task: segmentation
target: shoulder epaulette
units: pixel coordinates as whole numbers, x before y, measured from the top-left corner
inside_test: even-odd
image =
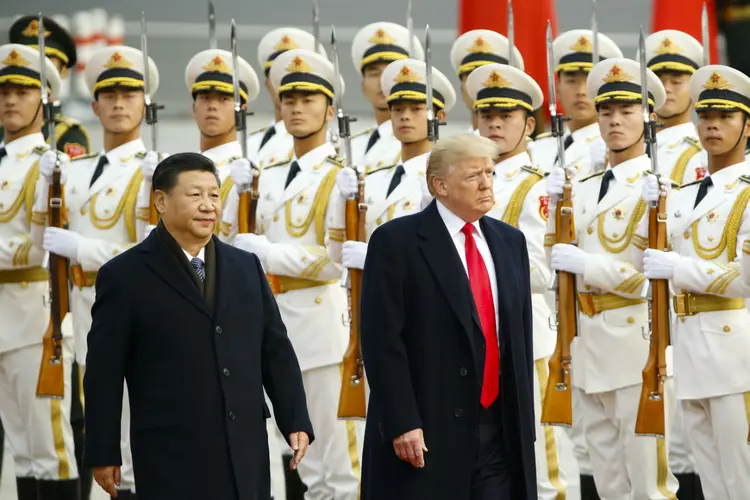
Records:
[[[82,123],[78,120],[74,118],[60,114],[56,114],[53,120],[57,123],[62,123],[71,127],[76,126],[80,126]]]
[[[49,150],[49,146],[47,145],[42,145],[34,147],[32,151],[37,154],[42,155],[47,151]]]
[[[579,180],[579,182],[583,182],[596,177],[601,176],[605,173],[605,169],[601,171],[597,172],[584,177]]]
[[[365,176],[367,176],[380,171],[391,169],[397,166],[397,164],[391,164],[393,165],[379,166],[373,167],[369,169],[365,172]]]
[[[740,178],[739,179],[747,183],[750,183],[750,176],[740,176]]]
[[[543,139],[545,138],[552,137],[552,133],[550,132],[545,132],[538,134],[535,138],[535,140]]]
[[[683,139],[691,145],[700,149],[702,149],[702,147],[699,140],[693,137],[691,137],[687,136]]]
[[[240,156],[232,156],[226,160],[227,165],[228,164],[234,162],[234,161],[243,158]]]
[[[284,165],[290,163],[291,159],[291,157],[284,159],[277,162],[266,165],[262,167],[263,170],[275,167]]]
[[[147,152],[145,151],[140,151],[142,152],[137,152],[134,156],[139,159],[143,160],[147,156]]]
[[[79,161],[84,159],[88,159],[98,157],[100,154],[100,152],[93,152],[91,153],[90,153],[78,156],[71,159],[72,162]]]
[[[681,185],[680,188],[683,188],[694,185],[699,184],[702,182],[702,179],[698,180],[696,180],[692,182]]]
[[[330,155],[325,159],[337,166],[343,167],[346,166],[345,161],[345,159],[339,156],[334,155]]]
[[[535,167],[529,166],[521,166],[521,170],[534,174],[538,175],[541,177],[545,177],[549,175],[549,172],[543,170]]]
[[[270,127],[269,126],[265,126],[251,131],[250,130],[249,135],[252,135],[267,131]]]
[[[373,128],[369,128],[354,134],[351,137],[351,139],[372,133],[372,131],[375,129]]]

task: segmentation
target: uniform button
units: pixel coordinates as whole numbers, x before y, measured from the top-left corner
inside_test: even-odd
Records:
[[[459,371],[460,375],[460,376],[465,377],[467,375],[468,371],[465,367],[461,367]]]
[[[635,320],[635,318],[633,317],[628,317],[627,319],[627,323],[630,324],[634,324]]]
[[[690,238],[690,234],[689,232],[685,232],[684,235],[684,239],[686,239],[686,240]]]
[[[223,331],[221,327],[217,325],[215,328],[215,330],[216,334],[220,335],[224,332]]]
[[[725,333],[729,333],[731,330],[732,329],[728,326],[726,324],[723,328],[723,330]]]
[[[224,370],[223,368],[223,372],[224,376],[229,377],[231,374],[229,370],[225,368]]]
[[[234,421],[236,418],[234,412],[230,411],[228,413],[228,417],[230,421]]]
[[[592,227],[588,227],[587,230],[587,234],[589,234],[589,235],[593,233],[593,229]]]
[[[459,408],[460,409],[455,409],[453,413],[454,417],[458,418],[462,417],[463,414],[463,410]]]

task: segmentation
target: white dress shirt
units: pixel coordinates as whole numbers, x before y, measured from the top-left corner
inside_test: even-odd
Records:
[[[205,266],[205,247],[201,248],[197,256],[194,257],[188,252],[184,249],[182,249],[187,258],[189,263],[191,263],[193,258],[197,258],[202,261]]]
[[[455,246],[468,278],[468,270],[465,247],[466,239],[462,230],[466,223],[465,221],[453,213],[440,201],[436,201],[438,211],[450,235]],[[474,227],[474,240],[483,260],[489,276],[492,293],[496,325],[499,328],[500,323],[499,318],[497,278],[493,258],[478,221],[471,223]]]

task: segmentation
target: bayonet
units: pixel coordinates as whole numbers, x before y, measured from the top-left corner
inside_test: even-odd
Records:
[[[406,21],[409,40],[409,58],[415,58],[414,30],[413,24],[412,9],[412,0],[408,0],[407,7],[407,12]]]
[[[592,0],[592,15],[591,20],[592,42],[592,61],[593,65],[597,65],[600,60],[599,51],[598,25],[596,13],[596,0]]]
[[[651,160],[651,173],[658,176],[658,162],[656,132],[658,126],[656,121],[651,119],[649,105],[648,76],[648,70],[646,62],[645,35],[642,25],[639,35],[639,59],[641,83],[641,92],[642,96],[641,100],[644,125],[644,141]]]
[[[208,15],[209,37],[209,45],[210,49],[217,49],[218,46],[216,34],[216,24],[215,7],[214,0],[209,0],[208,5]]]
[[[513,11],[512,0],[508,0],[507,19],[507,36],[509,44],[509,48],[508,63],[511,66],[516,67],[515,54],[515,45],[514,22],[514,16]]]
[[[558,159],[560,167],[564,169],[566,173],[566,179],[569,179],[569,174],[565,166],[564,129],[564,122],[566,119],[563,115],[557,112],[556,94],[554,68],[555,58],[554,53],[551,21],[548,20],[546,31],[546,54],[550,117],[551,123],[551,135],[557,139]]]
[[[334,101],[337,111],[338,133],[337,135],[339,140],[343,141],[346,164],[352,167],[353,163],[351,144],[351,138],[350,123],[357,121],[356,118],[346,115],[343,110],[343,100],[337,42],[335,27],[331,26],[331,33],[332,57],[334,68]]]
[[[313,33],[314,37],[315,47],[314,51],[319,53],[320,41],[320,26],[319,5],[318,0],[313,0],[312,21]]]
[[[431,46],[430,26],[428,24],[425,29],[425,60],[426,68],[425,72],[426,82],[426,100],[427,130],[428,138],[432,143],[437,142],[439,135],[439,118],[437,118],[434,111],[433,96],[433,88]]]
[[[158,119],[158,110],[163,108],[163,106],[159,106],[151,100],[150,75],[150,68],[147,41],[147,28],[145,14],[142,10],[141,25],[141,48],[143,60],[144,72],[143,76],[144,80],[145,119],[151,130],[151,150],[155,152],[158,151],[158,131],[157,127]]]
[[[230,42],[232,55],[232,73],[235,119],[236,130],[240,135],[240,140],[243,158],[248,158],[247,153],[246,111],[242,108],[240,93],[240,86],[237,43],[235,19],[232,19],[231,24]]]
[[[705,0],[702,7],[701,22],[702,45],[703,51],[703,67],[711,64],[710,57],[711,59],[710,37],[709,20],[707,6]]]
[[[48,84],[46,58],[46,48],[45,31],[43,17],[39,12],[38,29],[38,44],[40,60],[40,75],[41,99],[43,110],[43,118],[48,129],[48,137],[50,144],[50,150],[57,152],[54,118],[54,104],[50,98],[48,90]]]

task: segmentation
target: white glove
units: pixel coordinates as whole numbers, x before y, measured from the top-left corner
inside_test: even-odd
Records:
[[[43,241],[43,248],[50,253],[65,257],[69,259],[76,260],[78,256],[79,249],[85,238],[74,232],[64,229],[53,227],[47,227],[44,232]]]
[[[336,185],[341,195],[345,199],[351,199],[358,191],[358,180],[356,172],[351,168],[342,168],[338,173],[336,179]]]
[[[148,224],[144,229],[143,236],[144,241],[156,227],[156,225],[152,225]]]
[[[152,182],[153,175],[156,168],[162,158],[160,158],[159,153],[153,151],[149,151],[146,155],[142,163],[141,168],[142,173],[145,180],[150,183]]]
[[[658,180],[655,175],[649,173],[643,183],[641,196],[644,201],[648,203],[653,203],[657,202],[662,191],[668,196],[671,191],[671,179],[661,176]]]
[[[254,254],[258,257],[263,265],[273,245],[265,235],[258,235],[249,233],[237,234],[233,244],[237,248]]]
[[[567,272],[578,275],[583,275],[585,272],[587,253],[574,245],[566,244],[556,244],[552,247],[551,256],[551,266],[554,270]]]
[[[643,274],[648,279],[665,279],[669,280],[674,278],[675,270],[679,265],[682,258],[677,252],[665,252],[660,250],[650,249],[645,249],[643,264],[644,269]]]
[[[352,269],[364,269],[367,249],[367,243],[355,241],[344,241],[342,248],[342,265],[347,268]]]
[[[434,197],[430,194],[427,182],[427,178],[425,178],[425,181],[421,183],[421,188],[422,196],[421,205],[422,209],[426,208],[432,201]]]
[[[554,167],[545,180],[545,189],[550,198],[555,200],[562,195],[565,183],[565,172],[562,168]]]
[[[590,152],[590,156],[592,164],[592,171],[602,170],[606,167],[608,148],[601,136],[598,136],[594,141],[589,144]]]
[[[253,169],[250,161],[244,158],[239,158],[232,161],[230,165],[230,174],[234,182],[238,192],[242,193],[251,189],[255,169]]]
[[[55,167],[56,158],[59,158],[61,172],[61,184],[65,184],[67,167],[69,166],[70,162],[68,156],[63,153],[57,153],[52,150],[47,150],[42,156],[39,161],[39,173],[44,177],[48,184],[52,184],[53,180],[52,178],[53,170]]]

